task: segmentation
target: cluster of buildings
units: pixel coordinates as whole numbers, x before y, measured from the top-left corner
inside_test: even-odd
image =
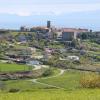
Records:
[[[40,39],[44,38],[42,39],[54,39],[56,35],[56,40],[63,41],[71,41],[73,39],[77,39],[77,36],[81,33],[87,33],[88,32],[93,33],[92,30],[77,28],[79,29],[75,28],[58,28],[54,27],[51,25],[51,21],[47,21],[47,25],[45,26],[40,26],[34,27],[28,28],[30,27],[22,26],[20,27],[20,32],[35,32],[36,34],[36,38]],[[0,29],[0,40],[5,36],[2,36],[6,33],[9,33],[10,31],[11,30]],[[95,32],[94,31],[95,35],[100,36],[100,32]],[[21,36],[21,38],[24,38],[24,36]],[[19,31],[19,30],[15,30],[18,31]]]
[[[30,28],[25,26],[21,26],[20,28],[20,32],[35,32],[36,34],[36,38],[41,39],[41,38],[46,39],[54,39],[56,35],[56,39],[62,41],[71,41],[73,39],[77,39],[77,36],[81,33],[89,32],[89,30],[87,29],[82,29],[78,28],[80,29],[72,28],[56,28],[51,25],[51,21],[47,21],[47,25],[46,26],[42,26],[32,27]],[[0,34],[3,33],[5,33],[9,31],[7,30],[0,30]],[[100,33],[100,32],[98,33],[97,31],[96,33],[97,35],[100,35],[99,33]],[[21,37],[24,38],[24,36]],[[1,35],[0,37],[2,38]]]
[[[87,29],[82,29],[78,28],[80,29],[72,28],[56,28],[51,26],[51,21],[47,21],[47,26],[45,27],[36,27],[28,28],[24,26],[20,28],[20,31],[25,32],[25,31],[36,32],[37,33],[37,37],[41,39],[42,38],[47,38],[45,39],[49,38],[47,39],[53,39],[55,34],[56,34],[56,39],[58,40],[67,41],[71,41],[72,39],[76,39],[77,37],[80,33],[89,32],[89,30]]]
[[[47,25],[46,26],[42,26],[32,27],[30,28],[25,26],[21,26],[20,28],[20,32],[35,32],[36,34],[36,38],[39,39],[54,39],[54,38],[59,41],[72,41],[73,39],[77,39],[77,37],[80,33],[84,33],[91,32],[87,29],[85,29],[77,28],[79,29],[75,28],[58,28],[54,27],[51,25],[51,21],[47,21]],[[1,29],[0,32],[1,36],[0,34],[0,38],[5,37],[3,35],[4,33],[8,33],[10,31],[8,30]],[[100,34],[100,32],[95,32],[95,33],[98,37]],[[24,39],[24,36],[22,36],[20,37]],[[56,39],[55,37],[56,35]]]

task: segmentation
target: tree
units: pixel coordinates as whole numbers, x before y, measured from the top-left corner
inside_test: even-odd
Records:
[[[88,33],[82,33],[81,36],[82,39],[88,39]]]
[[[51,75],[52,74],[52,70],[49,68],[50,69],[46,69],[43,74],[43,76],[46,76],[44,77]]]
[[[78,40],[77,39],[73,39],[71,43],[71,47],[78,48],[80,47],[80,44]]]

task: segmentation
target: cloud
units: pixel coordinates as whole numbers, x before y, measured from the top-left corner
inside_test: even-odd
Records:
[[[33,4],[29,5],[18,5],[10,6],[6,7],[6,8],[2,6],[1,8],[0,6],[0,13],[13,14],[20,16],[24,16],[39,15],[45,15],[43,14],[48,15],[60,15],[66,13],[81,12],[87,12],[100,10],[100,3],[95,3],[93,4],[52,4],[54,5],[48,4],[41,4],[37,5]]]
[[[15,13],[17,12],[9,12],[8,14],[16,15],[19,16],[23,16],[21,17],[25,16],[28,17],[26,16],[31,16],[33,14],[28,12],[22,12],[24,11],[20,12],[22,11]]]

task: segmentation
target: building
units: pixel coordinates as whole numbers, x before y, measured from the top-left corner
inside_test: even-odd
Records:
[[[73,41],[71,40],[76,39],[77,35],[77,33],[73,31],[63,31],[62,34],[62,40],[65,41]]]
[[[25,26],[21,26],[20,29],[21,32],[26,32],[30,31],[30,28],[29,28]]]
[[[41,26],[43,27],[39,26],[36,26],[38,27],[33,27],[29,30],[32,32],[44,33],[49,32],[49,28],[45,27]]]
[[[69,56],[67,57],[69,60],[78,61],[81,59],[77,56]]]
[[[37,60],[29,60],[27,63],[27,65],[32,66],[36,65],[40,65],[40,62]]]
[[[53,39],[53,32],[47,32],[45,35],[45,39],[49,39],[49,40]]]
[[[97,35],[95,36],[100,37],[100,31],[94,33]]]
[[[1,29],[0,30],[0,34],[4,34],[9,33],[9,30]]]
[[[77,39],[77,36],[81,33],[88,32],[88,29],[82,29],[78,28],[80,29],[72,28],[63,28],[62,31],[62,40],[65,41],[72,41],[73,39]]]
[[[51,28],[51,21],[47,21],[47,28]]]

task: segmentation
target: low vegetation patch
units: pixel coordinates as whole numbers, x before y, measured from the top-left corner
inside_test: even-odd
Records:
[[[86,74],[81,78],[80,83],[83,88],[100,88],[100,75],[98,74],[93,73],[91,74]]]
[[[25,65],[13,64],[4,63],[0,63],[0,72],[11,72],[24,71],[29,71],[29,67]]]
[[[43,77],[49,76],[53,74],[52,70],[49,68],[50,69],[46,69],[42,75],[45,76]]]
[[[18,89],[10,89],[9,92],[11,93],[15,93],[21,91]]]

